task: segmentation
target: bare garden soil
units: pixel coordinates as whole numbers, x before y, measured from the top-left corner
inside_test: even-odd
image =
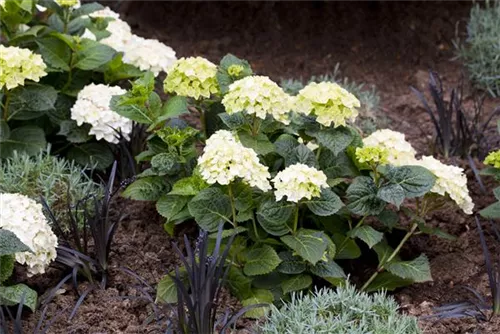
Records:
[[[466,2],[166,2],[121,2],[119,10],[138,35],[158,39],[175,49],[178,56],[201,55],[217,63],[227,52],[249,60],[255,72],[268,75],[275,79],[316,75],[331,71],[338,61],[344,75],[358,82],[375,85],[381,97],[381,113],[389,120],[388,127],[405,133],[408,139],[421,154],[428,154],[433,132],[431,121],[408,86],[414,86],[421,90],[426,88],[429,68],[439,72],[447,89],[458,83],[463,71],[460,61],[453,60],[453,38],[463,35],[471,3]],[[91,291],[71,322],[67,319],[77,298],[70,285],[66,285],[49,307],[48,318],[59,315],[48,333],[161,333],[149,296],[154,297],[154,291],[120,268],[127,267],[153,287],[178,261],[170,244],[185,234],[196,236],[195,225],[182,226],[177,232],[177,237],[171,238],[163,231],[162,221],[151,204],[133,202],[119,199],[114,209],[116,213],[125,214],[118,230],[111,255],[112,268],[107,291]],[[466,216],[457,210],[449,209],[429,217],[430,223],[458,237],[454,242],[419,234],[409,242],[402,255],[409,257],[425,252],[430,258],[434,281],[398,290],[393,294],[400,304],[402,311],[417,316],[430,315],[433,307],[469,297],[461,286],[472,286],[484,294],[489,294],[483,255],[473,217]],[[488,323],[479,323],[474,319],[436,321],[420,320],[425,334],[466,333],[500,333],[500,320],[494,319]],[[457,159],[450,161],[466,168],[472,196],[478,210],[493,202],[491,191],[495,185],[491,180],[484,179],[488,194],[481,192],[466,162]],[[62,273],[52,268],[47,276],[27,281],[41,292],[55,285]],[[238,310],[238,301],[226,294],[223,304]],[[26,328],[33,328],[39,313],[26,318]],[[500,100],[487,99],[486,110],[491,111]],[[166,307],[161,313],[165,322],[171,311]],[[240,325],[248,328],[251,322],[243,320]]]

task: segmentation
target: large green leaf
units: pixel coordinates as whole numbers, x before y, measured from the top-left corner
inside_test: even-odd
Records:
[[[274,143],[276,153],[277,153],[285,159],[286,165],[290,165],[289,160],[293,159],[295,149],[299,144],[297,139],[291,135],[287,134],[283,134],[278,137]]]
[[[415,282],[408,279],[404,279],[398,276],[392,274],[388,272],[383,272],[378,274],[376,278],[372,281],[368,287],[367,286],[366,292],[371,292],[381,290],[383,289],[389,291],[393,291],[398,288],[411,285]]]
[[[383,239],[384,234],[367,225],[363,225],[361,226],[355,227],[354,229],[350,231],[348,235],[352,238],[358,238],[362,240],[371,248],[378,243]]]
[[[226,283],[229,287],[231,291],[232,295],[236,296],[239,300],[243,300],[247,296],[252,294],[251,287],[252,279],[245,275],[243,273],[240,269],[232,265],[229,270]]]
[[[399,209],[400,206],[403,202],[405,198],[405,192],[403,188],[399,185],[397,184],[387,184],[378,189],[377,197],[388,203],[390,203],[394,205]]]
[[[219,113],[216,115],[220,118],[224,125],[225,125],[231,130],[238,130],[246,125],[248,125],[248,122],[244,114],[240,112],[232,114],[229,114],[225,112],[221,112],[223,113]]]
[[[339,265],[332,260],[326,261],[328,262],[323,261],[319,261],[315,266],[311,266],[310,270],[312,274],[327,279],[331,279],[346,278],[344,271]]]
[[[298,291],[303,290],[309,288],[312,284],[312,278],[310,275],[302,274],[300,275],[296,275],[286,280],[281,283],[281,287],[283,291],[284,295],[294,291]]]
[[[230,222],[231,212],[231,205],[229,197],[218,188],[208,188],[203,190],[191,200],[188,206],[190,214],[194,217],[199,226],[205,230],[212,232],[216,231],[220,223]]]
[[[8,230],[0,228],[0,256],[6,255],[10,255],[21,252],[28,252],[32,250],[27,246],[12,232]]]
[[[10,129],[6,121],[2,119],[0,119],[0,142],[9,138],[10,134]]]
[[[260,224],[265,231],[270,234],[277,236],[281,236],[289,232],[290,230],[289,226],[286,224],[292,215],[296,206],[294,203],[283,201],[276,202],[274,198],[270,198],[261,204],[257,211],[257,218]]]
[[[167,120],[165,119],[173,118],[177,117],[183,114],[188,113],[188,107],[186,98],[181,96],[171,96],[164,105],[162,109],[161,118]]]
[[[241,302],[244,307],[248,307],[252,305],[263,304],[270,304],[274,301],[274,297],[272,293],[268,290],[264,289],[252,289],[251,293],[244,298]],[[245,312],[245,316],[249,318],[253,318],[257,319],[261,318],[267,314],[269,308],[267,306],[265,307],[251,308],[249,311]]]
[[[143,177],[136,180],[127,187],[122,193],[123,197],[141,201],[155,201],[159,200],[162,195],[166,193],[169,189],[168,184],[163,177],[153,176],[148,177]]]
[[[278,272],[286,274],[300,274],[306,270],[306,264],[303,259],[299,257],[292,254],[292,252],[287,251],[279,253],[279,256],[282,261],[277,268]]]
[[[83,4],[79,7],[73,10],[70,17],[75,18],[81,16],[90,14],[103,9],[105,8],[100,4],[96,2],[91,2],[93,3],[89,3]]]
[[[54,108],[57,98],[57,92],[53,87],[39,84],[32,84],[22,87],[18,87],[10,92],[10,101],[7,120],[28,120],[37,118],[43,116],[46,111]]]
[[[60,39],[53,37],[46,37],[35,40],[39,48],[39,51],[45,63],[49,66],[49,70],[56,71],[69,71],[72,51],[70,47],[64,42]]]
[[[333,178],[354,177],[359,175],[359,171],[355,164],[352,160],[345,152],[341,152],[335,155],[329,150],[322,150],[319,159],[319,164],[320,168],[325,174],[329,178]]]
[[[318,231],[306,229],[299,229],[295,235],[287,235],[281,237],[282,242],[286,244],[290,248],[298,255],[310,263],[314,265],[321,259],[322,259],[328,246],[325,240],[323,231]]]
[[[343,205],[343,204],[339,196],[330,189],[326,188],[321,191],[321,196],[318,198],[312,198],[311,200],[307,200],[303,201],[312,212],[317,215],[322,216],[329,216],[335,214]]]
[[[352,213],[360,215],[378,215],[385,207],[385,202],[378,198],[377,195],[378,190],[373,180],[369,177],[363,176],[358,176],[354,180],[348,188],[346,194],[348,201],[347,207]]]
[[[195,196],[201,191],[209,187],[209,186],[203,179],[199,174],[195,174],[189,177],[183,178],[175,182],[169,195]]]
[[[249,133],[245,131],[239,131],[238,136],[243,146],[253,149],[257,154],[261,155],[265,155],[274,151],[274,145],[270,142],[268,138],[265,134],[259,133],[258,135],[254,136]]]
[[[282,261],[276,252],[271,246],[267,245],[262,245],[261,247],[255,248],[250,250],[246,255],[246,262],[243,270],[246,275],[251,276],[262,275],[267,274],[273,271]]]
[[[16,151],[24,153],[28,155],[35,155],[46,148],[45,133],[41,128],[29,125],[13,129],[10,133],[9,139],[0,139],[0,158],[6,158],[12,156],[13,152]]]
[[[0,284],[1,284],[5,281],[11,276],[13,272],[15,259],[14,255],[0,255]]]
[[[170,275],[176,276],[175,270],[173,271],[163,277],[158,284],[155,303],[159,303],[159,302],[168,304],[177,302],[177,289],[176,285],[174,281]],[[183,282],[187,284],[187,273],[185,268],[181,267],[179,270],[179,277]]]
[[[116,53],[114,49],[108,46],[98,42],[87,39],[82,39],[79,49],[76,53],[76,61],[74,67],[79,69],[88,71],[95,70],[112,60]]]
[[[156,208],[159,214],[168,219],[166,221],[170,220],[182,211],[186,206],[189,201],[189,196],[172,195],[168,194],[169,195],[164,195],[160,197],[156,204]]]
[[[361,251],[359,247],[353,239],[349,238],[337,233],[331,236],[337,248],[335,259],[355,259],[361,256]]]
[[[350,129],[346,127],[340,126],[336,128],[327,128],[312,132],[307,132],[308,135],[315,137],[319,144],[325,147],[331,151],[335,155],[336,155],[343,151],[353,142],[354,136]]]
[[[13,286],[0,286],[0,305],[11,306],[18,305],[22,300],[24,305],[28,307],[34,312],[36,309],[37,293],[26,285],[22,284],[18,284]]]
[[[302,164],[308,165],[308,166],[317,168],[318,164],[317,162],[316,155],[309,148],[302,144],[300,144],[294,148],[290,156],[286,159],[286,164],[287,166],[299,163]]]
[[[252,75],[252,70],[250,64],[246,60],[240,59],[235,56],[231,54],[227,54],[227,55],[223,57],[218,68],[216,76],[220,89],[223,94],[227,93],[229,89],[229,85],[235,81],[243,78],[247,76]],[[240,70],[237,73],[228,71],[232,65],[234,68],[235,66]]]
[[[83,143],[91,139],[93,137],[89,133],[91,125],[87,124],[82,124],[82,126],[77,125],[76,121],[70,120],[65,120],[60,123],[60,130],[57,135],[61,135],[65,136],[68,141],[72,143]]]
[[[382,241],[373,246],[373,249],[376,253],[378,258],[379,264],[379,265],[386,264],[387,261],[394,251],[394,249],[388,245],[386,241]],[[400,257],[397,255],[390,261],[400,261]]]
[[[146,104],[138,104],[138,102],[127,97],[127,95],[117,95],[112,97],[110,104],[111,109],[120,115],[127,118],[139,123],[146,124],[151,124],[155,121],[158,116],[159,109],[161,102],[157,94],[154,93],[149,96],[147,103],[148,107],[146,107]]]
[[[398,184],[404,191],[405,197],[409,198],[420,197],[430,191],[435,182],[436,178],[430,171],[423,167],[419,166],[402,166],[398,167],[386,166],[380,170],[391,184]]]
[[[413,260],[409,261],[392,261],[386,265],[386,269],[393,274],[398,276],[404,279],[408,279],[417,282],[421,282],[432,281],[432,279],[429,262],[427,257],[422,254],[417,258]]]
[[[79,164],[83,166],[95,166],[95,168],[103,170],[110,166],[114,162],[114,157],[108,145],[103,143],[86,143],[78,146],[74,146],[68,151],[67,155],[67,159],[76,161]]]
[[[500,218],[500,202],[495,202],[479,212],[480,215],[485,218],[490,219],[496,219]]]

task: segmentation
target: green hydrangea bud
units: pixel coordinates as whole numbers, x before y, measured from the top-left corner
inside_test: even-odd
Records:
[[[235,64],[231,65],[230,65],[227,71],[228,71],[228,74],[232,77],[238,77],[244,69],[245,68],[241,65]]]
[[[500,150],[498,150],[496,151],[490,152],[483,162],[487,165],[488,165],[492,166],[496,168],[500,168]]]
[[[355,154],[357,159],[360,163],[377,164],[388,164],[389,151],[383,147],[369,146],[364,147],[360,147],[356,148]]]

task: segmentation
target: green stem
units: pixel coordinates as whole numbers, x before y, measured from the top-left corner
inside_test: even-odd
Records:
[[[300,203],[297,203],[294,214],[293,235],[294,234],[295,234],[297,230],[298,226],[299,216],[299,211]]]
[[[316,159],[319,160],[322,148],[322,146],[319,146],[316,152]]]
[[[64,9],[63,7],[63,33],[66,34],[68,29],[68,25],[70,16],[70,9],[65,7]]]
[[[251,129],[252,135],[253,137],[257,136],[258,132],[260,128],[261,122],[259,118],[257,118],[256,114],[253,114],[252,119],[252,131]]]
[[[361,290],[362,291],[366,290],[368,287],[378,275],[380,273],[384,271],[385,270],[385,266],[386,264],[391,262],[398,254],[403,246],[414,233],[419,225],[415,222],[414,222],[411,228],[404,237],[396,248],[391,254],[388,259],[384,261],[384,263],[379,264],[379,266],[376,271],[368,280],[362,287]]]
[[[228,192],[230,199],[231,208],[232,212],[232,223],[233,227],[235,227],[237,226],[236,217],[236,210],[234,200],[234,196],[231,183],[228,186]]]
[[[9,92],[5,86],[4,88],[5,102],[3,106],[4,107],[3,112],[3,117],[6,122],[8,119],[8,110],[10,102],[10,96]]]
[[[203,137],[204,141],[206,140],[208,136],[207,135],[206,124],[206,120],[205,113],[202,108],[199,109],[200,117],[200,124],[201,130]]]
[[[356,228],[362,225],[364,221],[367,217],[367,215],[364,215],[361,220],[358,222],[354,228]],[[342,242],[338,249],[344,249],[342,248],[346,245],[345,244],[350,238],[346,236],[346,237]],[[350,231],[352,231],[353,230],[352,225],[352,223],[350,219],[348,220]]]

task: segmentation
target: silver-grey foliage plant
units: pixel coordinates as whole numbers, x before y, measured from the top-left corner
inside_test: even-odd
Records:
[[[415,317],[410,316],[399,313],[397,304],[393,298],[388,296],[383,292],[369,295],[366,293],[357,291],[353,285],[348,284],[343,287],[339,287],[335,290],[324,288],[310,294],[292,293],[290,302],[285,304],[280,308],[273,306],[270,314],[264,323],[258,324],[258,332],[264,334],[283,334],[287,333],[316,334],[320,333],[337,334],[417,334],[421,333]]]
[[[491,2],[487,0],[484,5],[476,4],[471,10],[469,20],[467,26],[467,37],[464,44],[457,40],[454,43],[457,49],[457,55],[464,63],[471,79],[479,88],[487,90],[492,96],[500,96],[500,1]]]

